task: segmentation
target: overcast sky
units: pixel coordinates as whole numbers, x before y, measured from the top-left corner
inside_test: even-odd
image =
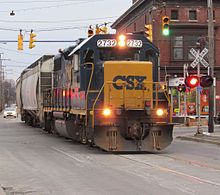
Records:
[[[105,22],[113,22],[132,5],[132,0],[0,0],[0,41],[9,40],[16,40],[21,28],[24,36],[24,40],[29,40],[29,35],[31,28],[37,35],[36,40],[75,40],[87,36],[87,26],[91,24],[95,26],[97,24],[101,24]],[[3,53],[3,64],[6,73],[5,76],[6,79],[12,79],[16,80],[19,76],[22,70],[43,55],[48,54],[57,54],[59,48],[65,48],[71,45],[71,43],[36,43],[36,47],[32,49],[28,49],[28,43],[24,43],[24,51],[17,51],[17,43],[4,43],[0,42],[0,53]],[[15,16],[10,16],[11,10],[14,10]]]

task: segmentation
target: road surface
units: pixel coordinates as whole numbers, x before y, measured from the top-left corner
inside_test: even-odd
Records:
[[[87,195],[124,194],[129,195],[140,194],[157,195],[161,194],[166,195],[183,195],[187,194],[192,195],[216,195],[220,193],[220,148],[214,145],[201,143],[184,141],[176,139],[167,149],[162,152],[155,154],[150,153],[140,154],[109,154],[97,148],[91,148],[88,146],[79,144],[67,139],[52,135],[47,134],[38,128],[32,128],[27,126],[18,119],[4,119],[0,115],[0,184],[4,191],[8,194],[48,195],[52,194],[57,195]],[[189,133],[196,130],[194,129],[176,127],[175,131],[175,135],[181,135],[181,132],[185,133]]]

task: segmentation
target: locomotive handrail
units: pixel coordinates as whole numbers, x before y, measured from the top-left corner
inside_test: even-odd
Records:
[[[88,106],[88,96],[90,88],[93,75],[94,71],[94,63],[88,62],[90,63],[85,63],[81,65],[91,65],[92,66],[92,70],[89,81],[86,93],[85,108],[87,112]],[[85,126],[87,126],[88,118],[88,114],[86,111],[86,117]]]
[[[94,129],[94,112],[95,106],[98,100],[100,95],[104,88],[105,84],[106,83],[104,83],[99,92],[93,104],[92,109],[92,114],[93,112],[92,117],[92,126]]]

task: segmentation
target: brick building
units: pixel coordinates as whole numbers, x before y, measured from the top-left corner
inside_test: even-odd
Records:
[[[189,53],[190,48],[198,48],[197,43],[200,37],[203,37],[207,39],[208,31],[208,19],[207,0],[133,0],[130,8],[113,23],[112,28],[116,29],[118,33],[145,31],[144,24],[152,24],[153,30],[153,43],[160,49],[160,65],[161,79],[166,73],[172,76],[176,76],[180,77],[183,76],[183,65],[186,63],[190,64],[194,58]],[[220,55],[218,55],[220,52],[220,0],[213,0],[214,13],[213,11],[214,18],[215,48],[215,57],[214,74],[217,79],[217,86],[220,86]],[[170,36],[162,36],[162,17],[166,15],[170,17]],[[188,72],[193,73],[197,72],[196,68],[189,67]],[[220,99],[216,101],[217,109],[215,110],[220,111]],[[207,73],[207,69],[201,66],[201,73]],[[220,95],[220,87],[216,87],[216,95]],[[205,59],[208,61],[208,54]]]

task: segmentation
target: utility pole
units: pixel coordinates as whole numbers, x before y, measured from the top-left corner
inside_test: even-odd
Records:
[[[0,55],[0,112],[3,110],[4,106],[4,88],[3,84],[4,78],[4,73],[2,65],[2,56],[1,58],[2,54],[1,52]]]
[[[214,30],[213,13],[213,0],[207,0],[208,10],[208,37],[209,53],[209,57],[210,73],[210,77],[211,75],[213,79],[214,77],[214,40]],[[209,114],[208,127],[208,131],[209,133],[213,133],[214,131],[214,86],[212,85],[209,90]]]

